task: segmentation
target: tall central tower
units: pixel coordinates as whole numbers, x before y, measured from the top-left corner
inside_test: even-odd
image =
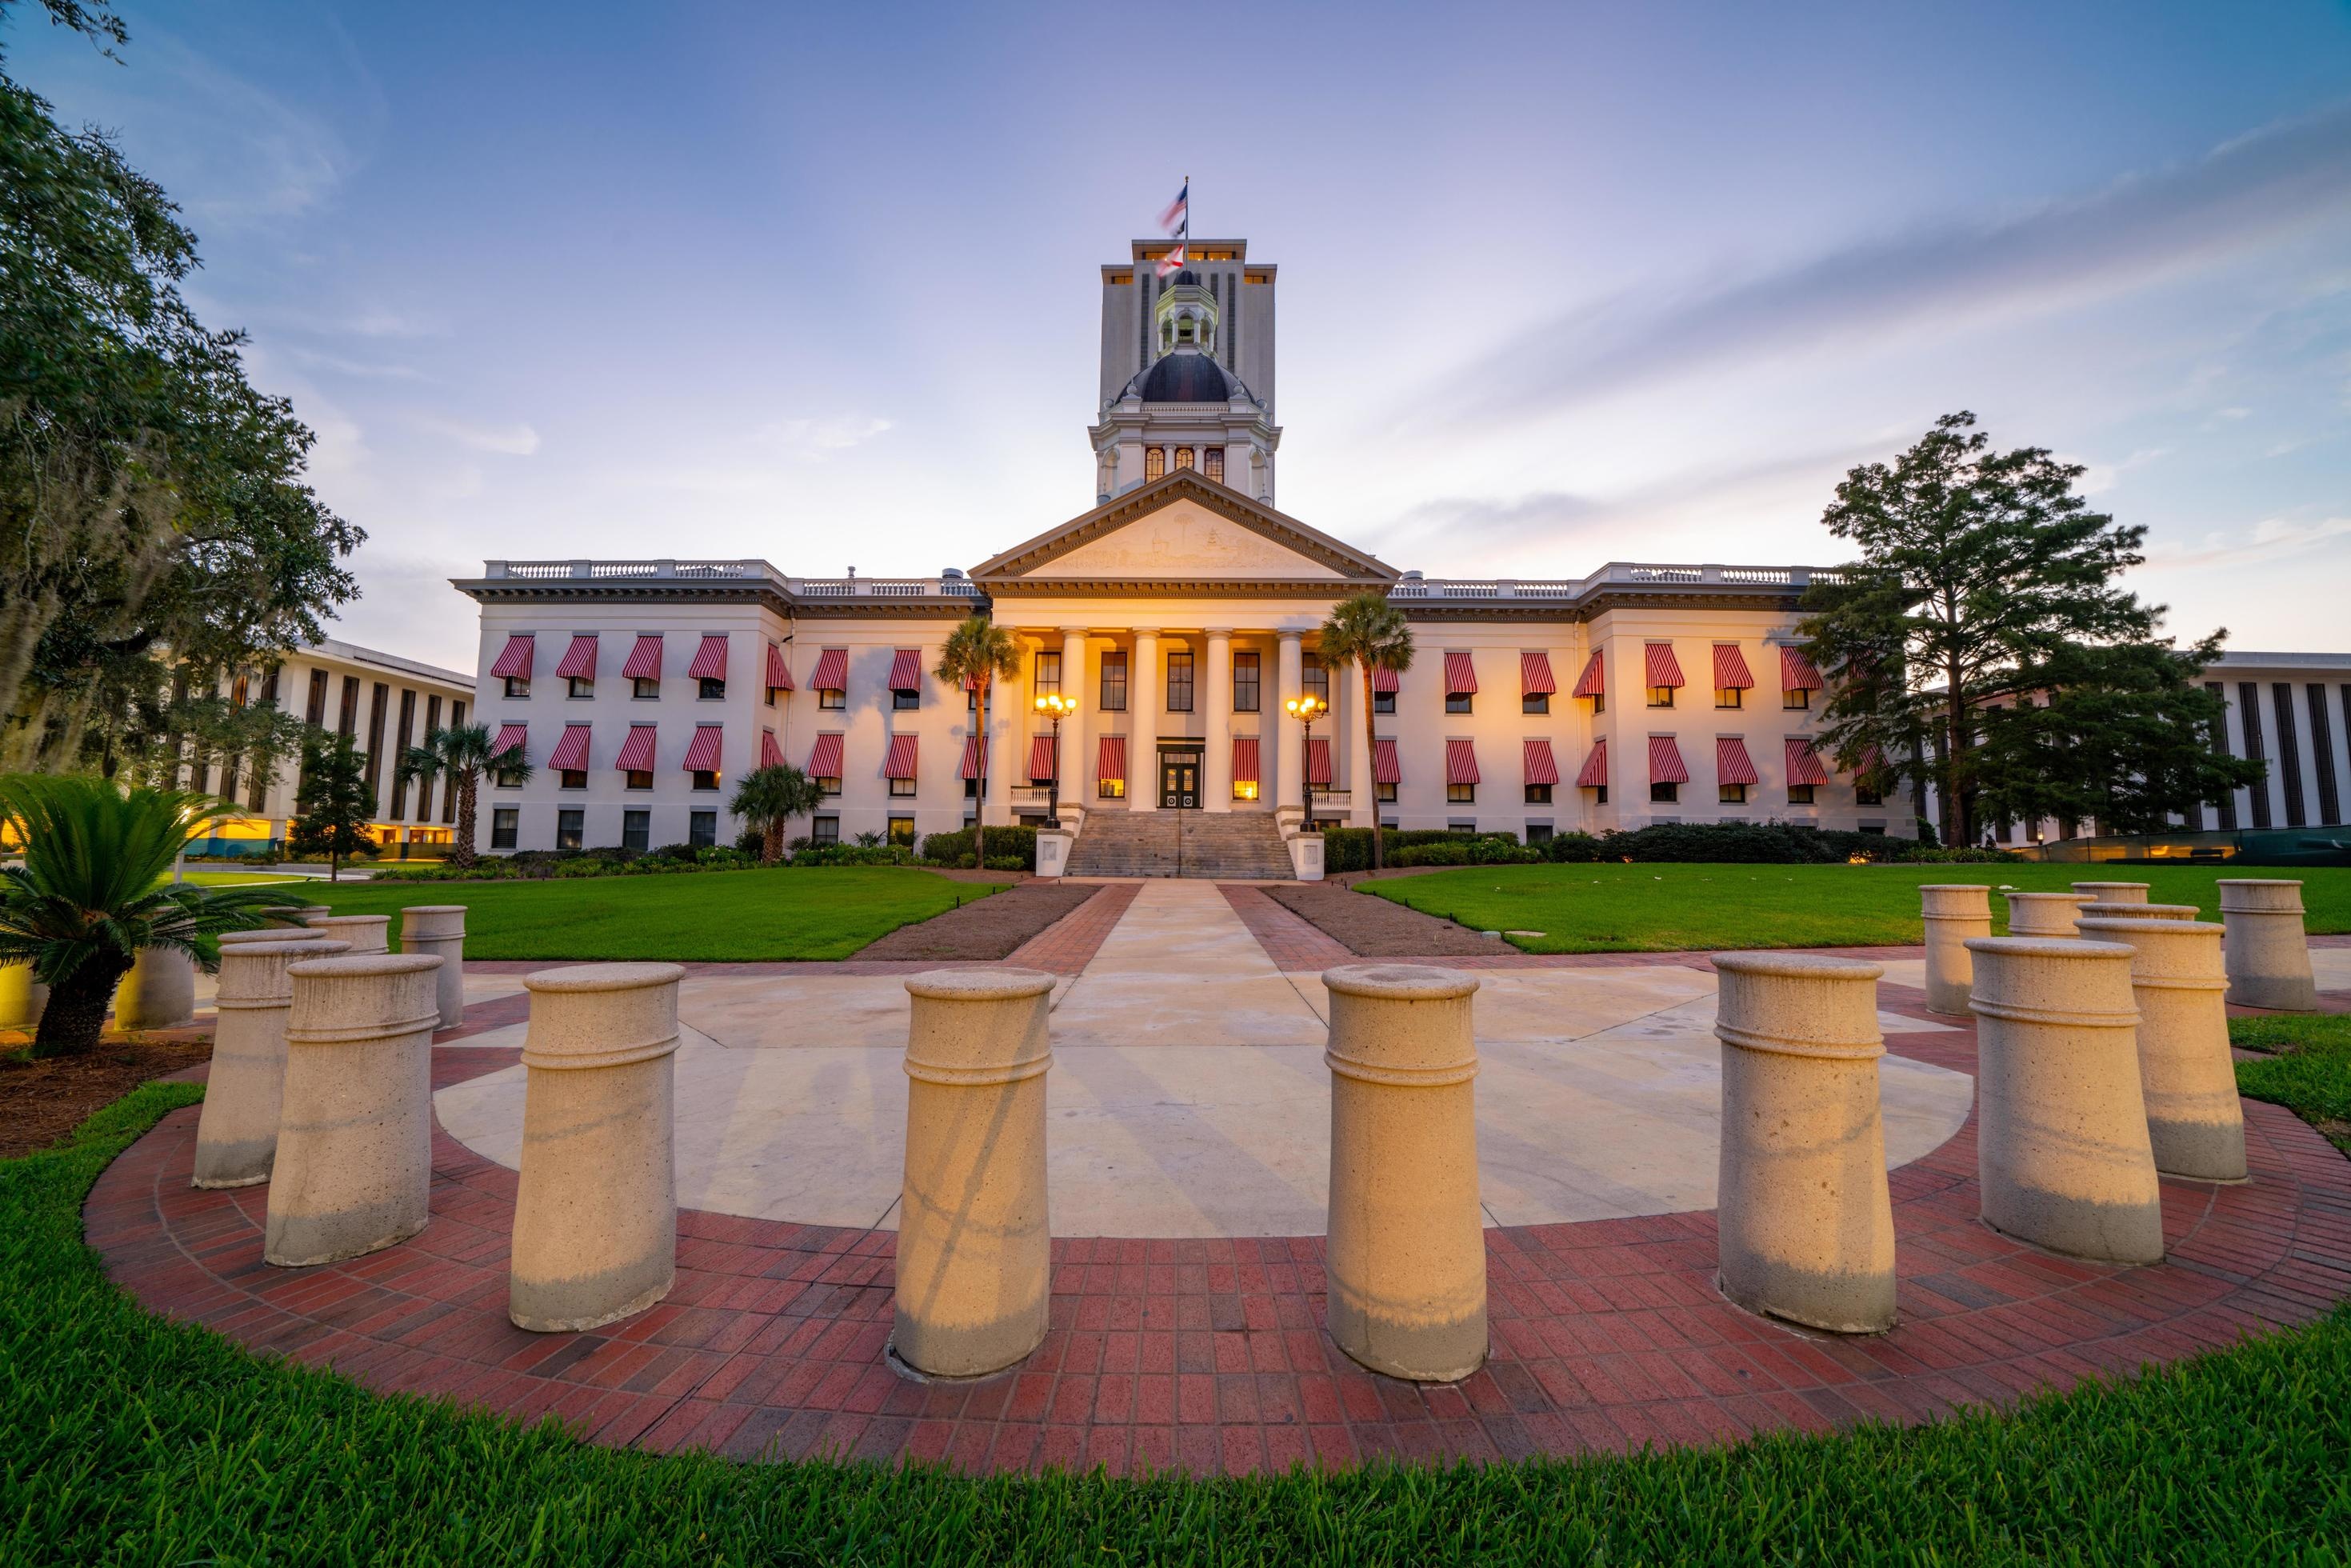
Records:
[[[1192,241],[1186,268],[1163,280],[1156,272],[1171,241],[1133,241],[1129,261],[1102,267],[1102,350],[1099,415],[1090,433],[1095,459],[1097,499],[1104,500],[1171,470],[1187,468],[1270,506],[1274,497],[1274,455],[1281,434],[1274,422],[1276,267],[1248,262],[1246,240]]]

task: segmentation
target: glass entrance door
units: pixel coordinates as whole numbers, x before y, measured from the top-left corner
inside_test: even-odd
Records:
[[[1161,805],[1163,809],[1199,809],[1200,803],[1201,756],[1196,753],[1167,753],[1161,756]]]

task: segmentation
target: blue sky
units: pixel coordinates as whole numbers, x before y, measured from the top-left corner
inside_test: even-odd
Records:
[[[106,124],[183,205],[206,257],[192,290],[209,321],[251,330],[253,372],[317,428],[319,490],[371,534],[342,635],[413,655],[470,664],[473,607],[444,584],[487,556],[761,555],[793,573],[919,573],[971,562],[1090,507],[1099,299],[1094,279],[1191,174],[1197,234],[1243,236],[1280,272],[1281,507],[1403,567],[1458,575],[1580,575],[1609,559],[1824,563],[1841,556],[1817,518],[1846,466],[1894,453],[1946,410],[1971,407],[2002,444],[2045,444],[2086,465],[2099,503],[2151,531],[2139,586],[2187,636],[2226,624],[2235,647],[2351,650],[2351,17],[2344,3],[1919,6],[404,6],[128,1],[124,66],[10,9],[10,68],[71,119]]]

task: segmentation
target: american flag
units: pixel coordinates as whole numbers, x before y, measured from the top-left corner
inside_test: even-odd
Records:
[[[1163,231],[1178,241],[1156,266],[1156,277],[1163,280],[1186,266],[1188,235],[1188,175],[1176,196],[1160,216],[1159,222]]]

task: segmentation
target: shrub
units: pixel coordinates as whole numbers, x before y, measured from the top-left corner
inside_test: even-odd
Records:
[[[1028,826],[990,824],[986,831],[990,869],[1034,870],[1037,829]],[[973,832],[968,828],[954,831],[933,833],[922,840],[920,858],[928,863],[967,869],[974,865]],[[999,865],[998,862],[1011,862],[1009,865]]]
[[[1456,841],[1413,844],[1395,852],[1387,857],[1389,864],[1399,867],[1432,865],[1464,865],[1471,863],[1471,848],[1469,842],[1459,841],[1457,836]]]
[[[1550,861],[1562,863],[1590,863],[1604,858],[1603,840],[1593,835],[1579,831],[1556,835],[1541,846]]]
[[[789,863],[793,867],[909,865],[915,863],[914,852],[902,845],[854,842],[811,848],[795,852]]]
[[[693,862],[700,852],[695,845],[684,842],[675,842],[658,847],[651,852],[653,858],[664,861],[686,862]]]
[[[690,851],[693,866],[704,869],[744,869],[761,863],[759,848],[756,847],[747,852],[738,846],[722,846],[714,845]]]

